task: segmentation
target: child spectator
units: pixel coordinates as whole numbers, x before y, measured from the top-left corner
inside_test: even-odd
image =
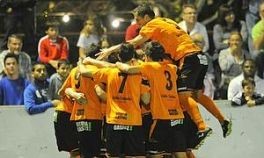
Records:
[[[69,74],[71,66],[69,62],[66,60],[58,60],[57,73],[53,74],[50,78],[49,89],[49,99],[51,100],[56,99],[60,99],[60,95],[59,97],[58,92],[65,80]]]
[[[68,59],[69,51],[69,46],[68,41],[65,37],[59,36],[58,24],[56,23],[47,22],[45,30],[46,30],[46,36],[42,37],[39,41],[38,48],[39,58],[38,58],[40,62],[47,64],[47,71],[49,76],[50,76],[57,71],[56,70],[58,64],[58,60],[62,59],[66,60]]]
[[[31,84],[29,84],[25,90],[24,95],[24,103],[26,110],[29,114],[35,114],[45,112],[48,108],[52,107],[56,107],[60,102],[61,101],[57,100],[48,101],[48,97],[47,96],[49,83],[47,81],[47,71],[45,65],[41,63],[37,63],[33,66],[32,71],[32,76],[33,80]]]
[[[93,17],[95,18],[88,18],[84,23],[83,29],[81,30],[79,38],[77,43],[77,47],[79,47],[79,60],[80,60],[84,59],[87,55],[88,50],[89,48],[92,44],[97,45],[101,42],[105,41],[106,39],[107,38],[102,38],[103,36],[104,30],[99,20],[100,19]]]
[[[18,60],[18,56],[12,53],[8,53],[5,57],[4,59],[4,63],[5,75],[0,81],[0,105],[22,105],[24,104],[24,100],[23,95],[25,89],[29,83],[29,81],[19,75],[19,69]]]
[[[237,94],[232,100],[232,105],[235,106],[241,106],[246,104],[249,106],[247,107],[252,107],[258,105],[264,104],[264,95],[262,94],[257,93],[255,90],[255,82],[253,78],[247,78],[242,81],[243,92]]]
[[[229,84],[228,89],[228,100],[232,100],[234,96],[235,96],[239,93],[242,92],[243,88],[242,87],[242,83],[243,79],[246,79],[250,77],[254,79],[256,86],[256,92],[261,93],[263,93],[264,89],[264,80],[258,77],[256,73],[256,65],[254,60],[252,59],[245,59],[245,60],[242,65],[242,73],[238,76],[232,79]]]

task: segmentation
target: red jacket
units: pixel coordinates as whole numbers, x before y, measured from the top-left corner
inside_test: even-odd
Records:
[[[68,59],[69,51],[69,47],[68,40],[64,37],[58,36],[56,40],[57,41],[52,41],[47,35],[43,37],[42,37],[39,42],[38,47],[39,60],[44,63],[48,63],[49,60],[55,60],[64,59]]]

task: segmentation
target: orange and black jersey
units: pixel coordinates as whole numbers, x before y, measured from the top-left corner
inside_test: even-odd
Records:
[[[140,105],[139,106],[141,92],[142,93],[146,92],[150,89],[145,89],[144,86],[141,86],[141,82],[142,78],[141,74],[130,75],[123,73],[121,73],[119,69],[115,68],[105,68],[97,70],[93,73],[93,77],[97,83],[106,83],[107,102],[106,107],[106,119],[107,123],[111,124],[130,125],[142,125],[142,121]]]
[[[66,96],[62,96],[60,100],[61,101],[55,108],[56,111],[61,111],[69,113],[71,113],[73,108],[73,104],[74,104],[72,100],[68,97]]]
[[[185,31],[180,28],[176,22],[170,19],[166,18],[159,18],[161,17],[150,20],[147,24],[142,27],[139,33],[142,37],[147,37],[152,40],[158,41],[164,48],[166,53],[170,54],[172,58],[176,61],[177,61],[186,55],[189,54],[201,51],[201,49],[196,45],[195,44],[191,38]]]
[[[177,78],[176,69],[177,69],[175,65],[169,64],[165,62],[161,63],[157,62],[145,62],[147,63],[142,63],[140,66],[140,70],[142,74],[148,78],[150,86],[151,96],[150,107],[153,118],[154,119],[167,119],[165,120],[179,119],[184,117],[181,109],[177,92],[176,80]]]
[[[95,82],[90,78],[84,77],[78,72],[77,68],[74,68],[70,73],[70,74],[66,80],[62,87],[63,92],[64,92],[66,88],[72,88],[77,92],[83,93],[88,101],[86,105],[80,105],[78,102],[74,101],[74,105],[72,110],[71,119],[72,120],[86,120],[84,119],[93,120],[100,120],[102,119],[102,115],[101,104],[98,97],[95,92],[94,88],[95,86]],[[89,69],[97,69],[95,66],[87,65],[86,68]]]

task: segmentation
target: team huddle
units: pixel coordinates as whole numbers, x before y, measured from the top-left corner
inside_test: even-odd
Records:
[[[70,152],[72,158],[80,156],[87,158],[99,156],[102,143],[105,145],[106,151],[108,157],[119,157],[123,156],[142,157],[148,156],[153,157],[163,157],[167,155],[178,158],[189,158],[193,157],[191,150],[196,149],[203,143],[204,139],[212,133],[212,129],[206,125],[199,111],[198,102],[202,105],[219,120],[222,128],[224,137],[228,136],[231,131],[231,122],[227,120],[211,99],[202,93],[204,76],[207,70],[207,59],[200,49],[192,40],[188,34],[178,27],[177,23],[172,20],[165,18],[154,18],[154,11],[147,5],[138,6],[134,11],[134,15],[137,22],[141,28],[138,36],[124,44],[121,44],[105,49],[101,52],[97,49],[91,50],[88,55],[77,67],[73,68],[59,91],[61,102],[56,108],[55,130],[56,134],[58,149]],[[143,53],[139,56],[134,48],[144,43]]]

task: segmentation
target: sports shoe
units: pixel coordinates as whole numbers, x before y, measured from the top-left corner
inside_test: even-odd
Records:
[[[203,144],[205,140],[205,138],[206,138],[212,134],[212,129],[209,127],[207,128],[203,131],[199,131],[197,134],[198,139],[197,144],[195,147],[195,149],[198,149],[202,144],[203,146]]]
[[[232,121],[226,120],[224,120],[224,121],[221,125],[223,132],[223,137],[225,138],[231,134],[232,128]]]

